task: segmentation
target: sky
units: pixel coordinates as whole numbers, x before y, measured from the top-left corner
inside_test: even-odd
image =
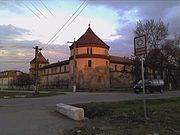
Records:
[[[133,32],[136,27],[137,21],[141,20],[142,21],[148,19],[153,19],[157,21],[160,19],[166,24],[168,24],[169,36],[167,37],[173,38],[175,34],[180,34],[180,0],[174,0],[134,0],[76,0],[0,0],[0,72],[6,70],[20,70],[25,72],[29,72],[29,63],[34,57],[34,46],[38,46],[42,49],[42,53],[51,63],[68,59],[70,54],[68,41],[71,42],[78,39],[87,29],[89,24],[94,32],[110,47],[109,51],[110,55],[132,57],[134,46],[134,36]]]

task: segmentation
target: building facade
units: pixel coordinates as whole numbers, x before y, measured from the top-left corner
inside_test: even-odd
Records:
[[[13,88],[14,86],[14,82],[18,76],[22,74],[23,72],[22,71],[14,70],[10,70],[6,71],[0,72],[0,87],[1,89],[6,88]]]
[[[40,87],[45,88],[59,88],[72,87],[75,82],[77,89],[104,89],[112,87],[121,87],[128,86],[132,83],[133,79],[132,74],[133,66],[133,62],[129,59],[124,57],[120,57],[114,56],[109,55],[109,51],[110,47],[97,36],[92,30],[89,26],[85,33],[75,42],[70,46],[70,56],[68,60],[63,61],[51,64],[50,65],[41,53],[37,59],[43,59],[44,61],[40,63],[40,61],[37,63],[41,64],[41,67],[39,65],[39,73]],[[30,63],[30,73],[32,77],[35,66],[33,60]]]

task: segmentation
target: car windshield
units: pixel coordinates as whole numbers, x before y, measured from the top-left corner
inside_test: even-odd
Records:
[[[148,80],[144,80],[144,83],[147,84],[152,83]],[[141,79],[138,83],[138,84],[142,84],[142,80]]]

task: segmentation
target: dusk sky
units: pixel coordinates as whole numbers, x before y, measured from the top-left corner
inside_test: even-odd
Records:
[[[104,42],[110,46],[109,54],[119,56],[128,56],[130,57],[133,52],[133,44],[134,38],[133,31],[135,28],[138,20],[153,19],[157,21],[160,19],[166,24],[168,24],[169,32],[169,38],[173,37],[175,33],[180,35],[180,1],[170,0],[149,0],[145,1],[121,0],[88,0],[84,2],[83,0],[0,0],[0,71],[9,70],[20,70],[28,72],[29,67],[29,63],[34,57],[34,51],[33,47],[37,45],[42,49],[43,54],[51,63],[69,59],[69,46],[72,44],[67,44],[67,41],[77,40],[87,29],[89,23],[92,29]],[[80,9],[76,13],[51,42],[47,45],[48,41],[52,38],[55,33],[58,32],[78,8]]]

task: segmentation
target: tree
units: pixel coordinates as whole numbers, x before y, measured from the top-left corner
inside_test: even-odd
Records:
[[[152,20],[139,21],[137,22],[136,29],[135,28],[134,33],[136,37],[139,36],[146,35],[147,41],[147,45],[148,49],[151,48],[158,48],[162,41],[167,37],[168,33],[168,25],[165,25],[163,21],[160,20],[156,22],[155,20],[151,19]]]
[[[18,76],[17,77],[14,83],[14,85],[21,87],[27,87],[31,85],[32,84],[32,80],[30,78],[29,74],[23,73]]]
[[[134,33],[136,37],[139,36],[146,35],[146,43],[148,51],[147,50],[148,54],[146,55],[145,62],[145,77],[148,78],[148,69],[152,70],[153,72],[153,78],[157,78],[157,77],[161,76],[162,79],[163,75],[163,64],[164,58],[162,52],[161,54],[160,46],[164,41],[168,34],[168,25],[166,25],[163,21],[159,20],[160,21],[156,21],[152,19],[150,20],[138,21],[136,27],[136,28],[134,31]],[[154,73],[158,71],[158,74]]]
[[[175,44],[174,40],[167,40],[162,46],[161,50],[166,60],[166,64],[165,65],[167,70],[166,74],[167,78],[166,78],[168,82],[170,82],[174,84],[176,86],[179,81],[180,83],[180,48],[179,46]]]
[[[145,63],[146,67],[147,67],[152,70],[153,74],[152,73],[153,77],[153,78],[157,78],[159,77],[163,78],[164,76],[163,77],[164,68],[164,64],[166,60],[164,56],[161,51],[161,49],[157,48],[153,49],[151,49],[148,54],[145,61],[146,61]],[[148,74],[148,72],[145,73]]]

